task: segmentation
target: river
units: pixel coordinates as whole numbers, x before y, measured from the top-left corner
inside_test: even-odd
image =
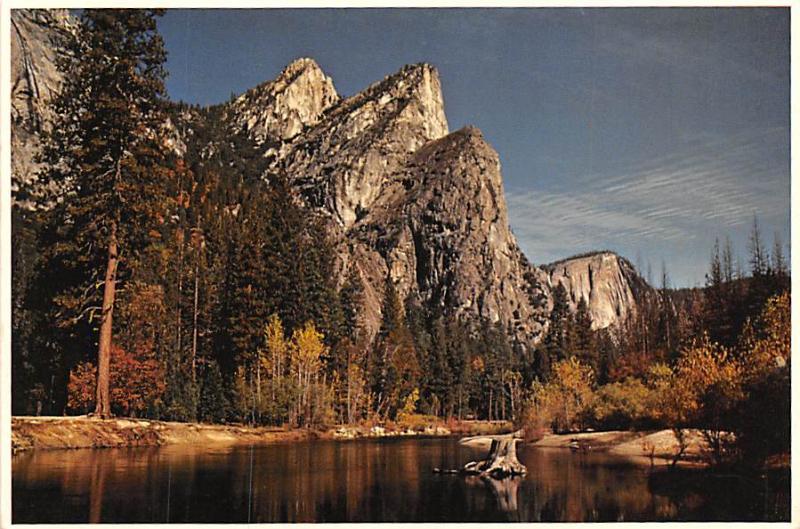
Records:
[[[15,455],[12,460],[13,523],[264,522],[642,521],[659,520],[788,520],[790,502],[787,483],[758,483],[734,476],[713,476],[697,471],[654,471],[602,453],[573,453],[567,450],[519,447],[519,459],[530,469],[526,477],[500,481],[432,473],[433,467],[456,468],[483,455],[485,451],[459,445],[455,438],[350,441],[323,441],[255,446],[197,447],[175,446],[151,448],[32,451]]]

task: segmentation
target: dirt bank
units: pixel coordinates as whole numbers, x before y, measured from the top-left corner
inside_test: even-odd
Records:
[[[452,420],[446,421],[430,416],[416,416],[425,417],[425,422],[418,419],[396,423],[391,421],[384,424],[371,426],[367,425],[343,425],[331,430],[330,434],[337,439],[374,438],[381,437],[432,436],[452,436],[476,435],[484,436],[499,435],[513,430],[513,424],[509,421]]]
[[[318,433],[308,430],[287,430],[279,428],[255,428],[231,425],[214,425],[170,422],[123,418],[104,420],[83,416],[73,417],[12,417],[12,451],[37,449],[104,448],[140,446],[154,446],[170,444],[269,443],[305,440],[318,437]]]
[[[171,422],[124,418],[104,420],[85,416],[71,417],[12,417],[12,451],[39,449],[105,448],[141,446],[157,446],[171,444],[254,444],[292,442],[316,439],[343,439],[424,436],[428,437],[458,435],[495,434],[511,430],[510,422],[458,421],[447,423],[420,424],[409,427],[391,423],[379,426],[343,426],[324,431],[270,427],[255,427]]]
[[[522,439],[523,435],[523,430],[517,430],[517,431],[506,433],[502,433],[491,435],[480,434],[462,438],[459,443],[463,445],[486,449],[490,448],[492,440],[499,439],[497,440],[511,438]]]
[[[627,458],[636,463],[660,465],[669,464],[678,449],[678,443],[672,430],[667,430],[641,432],[623,431],[588,432],[564,434],[549,434],[537,441],[529,444],[536,447],[569,449],[579,452],[605,452]],[[688,430],[688,446],[679,464],[686,466],[700,464],[706,445],[699,430]],[[488,448],[494,436],[478,436],[461,439],[461,444]],[[515,432],[514,437],[522,437],[521,432]]]

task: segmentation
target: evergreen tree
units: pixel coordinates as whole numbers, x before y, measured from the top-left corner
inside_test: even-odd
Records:
[[[776,274],[772,267],[770,257],[762,241],[758,219],[754,214],[749,244],[751,273],[751,277],[748,282],[747,291],[745,298],[745,311],[744,318],[756,318],[763,308],[767,300],[779,290],[776,280]]]
[[[425,364],[427,373],[425,378],[426,388],[431,406],[430,412],[435,415],[444,415],[447,405],[448,389],[452,382],[452,374],[449,362],[449,348],[451,344],[448,334],[448,327],[445,317],[438,316],[431,327],[431,349]]]
[[[25,415],[37,415],[45,411],[51,411],[45,396],[51,374],[46,365],[41,365],[41,355],[35,355],[35,345],[38,337],[35,332],[36,322],[41,316],[41,311],[32,310],[27,298],[40,258],[38,247],[38,215],[15,205],[12,208],[12,235],[11,239],[12,259],[12,299],[11,303],[12,343],[12,410],[14,414]]]
[[[447,330],[446,369],[447,375],[447,391],[444,398],[446,416],[451,417],[456,415],[461,416],[465,405],[466,396],[465,390],[468,360],[470,351],[470,339],[468,326],[453,316],[448,320]]]
[[[204,367],[202,371],[202,381],[198,405],[198,419],[203,422],[216,423],[222,422],[226,419],[228,412],[228,404],[225,392],[225,387],[221,372],[218,365],[215,361],[211,360]]]
[[[505,371],[516,369],[513,359],[513,352],[503,329],[483,319],[481,323],[475,347],[478,355],[482,360],[483,366],[481,394],[476,404],[478,408],[485,410],[484,417],[489,420],[508,419],[506,404],[507,404],[504,376]]]
[[[568,295],[564,285],[560,283],[552,290],[553,300],[553,306],[549,318],[549,324],[547,332],[541,346],[537,348],[537,371],[540,376],[546,378],[549,374],[551,365],[557,361],[566,358],[568,351],[568,335],[570,327],[571,314],[568,302]]]
[[[751,270],[751,274],[754,278],[762,276],[767,273],[769,266],[769,259],[761,237],[760,229],[757,216],[754,215],[752,229],[749,241],[750,260]]]
[[[340,304],[342,309],[342,316],[344,328],[343,334],[353,341],[357,340],[362,325],[359,312],[361,308],[363,301],[364,290],[362,281],[358,271],[356,265],[352,265],[349,271],[346,279],[339,293]]]
[[[355,377],[361,378],[363,367],[360,348],[364,346],[364,339],[360,311],[363,304],[363,282],[354,263],[348,271],[346,278],[338,294],[337,304],[339,308],[339,313],[334,315],[340,328],[335,331],[335,343],[332,342],[330,351],[331,357],[327,363],[328,373],[332,379],[337,378],[342,382],[334,389],[337,393],[337,412],[340,417],[346,417],[348,421],[352,418],[354,409],[353,402],[353,390],[355,386],[348,379],[351,374]],[[360,379],[357,384],[360,390]]]
[[[781,293],[789,288],[789,276],[788,267],[784,253],[784,249],[782,239],[779,232],[776,231],[774,235],[772,258],[772,269],[775,276],[775,287],[776,293]]]
[[[604,384],[609,381],[611,368],[616,362],[619,355],[618,348],[613,339],[609,329],[599,329],[594,333],[593,346],[595,348],[598,365],[597,370],[597,379],[599,384]]]
[[[725,282],[725,275],[720,250],[719,240],[716,238],[711,257],[709,271],[706,275],[705,304],[705,325],[712,339],[720,343],[729,344],[731,339],[731,326],[728,318],[729,310],[727,291],[728,286]]]
[[[659,331],[666,354],[668,358],[672,357],[674,349],[676,328],[674,314],[674,304],[670,284],[670,280],[665,261],[662,260],[661,269],[661,279],[659,293],[661,303],[659,315]]]
[[[102,417],[110,416],[109,375],[114,313],[118,283],[131,273],[140,251],[151,242],[152,232],[167,217],[164,181],[170,177],[165,144],[161,136],[164,119],[162,108],[165,50],[156,28],[156,17],[162,14],[160,10],[110,9],[87,9],[82,12],[75,44],[59,65],[65,79],[61,94],[55,102],[56,123],[44,142],[43,155],[46,169],[40,178],[46,188],[59,189],[64,200],[52,211],[50,232],[54,237],[47,258],[50,265],[67,267],[72,281],[53,297],[61,325],[72,327],[85,318],[99,318],[98,377],[95,413]]]
[[[437,395],[438,375],[434,370],[426,367],[435,365],[436,348],[435,350],[433,331],[440,323],[440,318],[433,317],[430,311],[410,295],[405,302],[406,325],[411,333],[419,364],[422,368],[419,379],[419,409],[427,414],[434,414],[434,403],[437,407],[441,398]]]
[[[383,314],[380,332],[380,336],[384,337],[403,326],[404,324],[403,306],[402,305],[394,283],[388,276],[385,285],[385,292],[382,315]]]
[[[420,367],[414,344],[414,338],[406,325],[403,305],[390,277],[387,277],[385,291],[382,323],[377,343],[369,363],[370,385],[378,415],[393,417],[405,399],[419,385]]]
[[[734,271],[734,261],[732,244],[730,238],[726,237],[722,255],[721,272],[723,281],[726,285],[730,285],[735,280]]]
[[[572,354],[578,358],[583,363],[590,366],[597,373],[599,362],[596,350],[593,343],[593,333],[591,328],[592,322],[587,302],[583,296],[582,296],[577,305],[573,326],[573,338],[571,341]]]

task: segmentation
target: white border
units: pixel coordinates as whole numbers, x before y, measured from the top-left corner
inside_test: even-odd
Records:
[[[10,43],[10,11],[8,5],[0,0],[0,89],[0,327],[0,528],[4,529],[11,526],[11,336],[11,217],[10,200],[11,196],[10,129],[10,94],[11,90]]]
[[[795,129],[797,118],[797,106],[799,90],[798,85],[798,65],[796,59],[800,50],[798,39],[800,28],[800,23],[797,19],[795,9],[791,9],[790,14],[791,63],[790,80],[791,84],[790,103],[791,120],[790,124],[791,132],[791,179],[790,194],[791,238],[791,250],[795,250],[798,240],[797,228],[800,224],[800,214],[796,206],[800,197],[796,179],[797,167],[795,155],[800,147],[800,137]],[[800,444],[799,433],[800,423],[796,415],[797,406],[800,396],[800,365],[794,360],[791,371],[792,396],[791,407],[791,437],[792,464],[791,473],[791,523],[795,525],[800,518],[800,482],[797,478],[795,471],[800,465],[795,464]],[[792,356],[798,351],[800,326],[800,310],[796,299],[791,302],[791,344]],[[800,256],[791,251],[791,285],[792,295],[799,290],[795,287],[800,286],[800,278],[795,271],[799,271]]]
[[[410,0],[403,2],[387,0],[350,0],[329,2],[309,0],[256,1],[252,0],[166,0],[93,0],[74,1],[53,0],[0,0],[0,122],[0,529],[11,528],[11,390],[11,337],[10,332],[11,284],[10,167],[10,9],[29,8],[155,7],[176,8],[397,8],[582,7],[590,8],[611,7],[789,7],[791,24],[791,57],[795,57],[800,48],[796,38],[800,27],[791,1],[747,0],[728,1],[722,0],[701,1],[691,0],[663,2],[653,0],[649,2],[617,0],[593,1],[589,0],[529,1]],[[702,523],[703,528],[742,526],[753,529],[795,526],[800,516],[800,480],[795,478],[792,464],[792,496],[791,523]],[[800,309],[795,301],[792,305],[792,350],[797,351],[799,343]],[[798,94],[796,63],[791,61],[791,108],[793,125]],[[800,392],[797,382],[800,370],[796,361],[792,367],[792,406],[795,410]],[[800,455],[799,420],[792,413],[792,452]],[[795,184],[795,154],[800,148],[800,140],[792,129],[791,148],[791,182]],[[797,248],[798,239],[796,226],[800,225],[800,214],[792,208],[791,248]],[[67,527],[82,527],[90,524],[27,525],[15,524],[18,528]],[[610,524],[544,523],[536,526],[574,527],[582,525],[605,526]],[[160,528],[193,527],[199,524],[148,524],[147,527]],[[665,529],[686,527],[691,524],[672,522],[654,522]],[[201,524],[205,527],[223,528],[247,527],[247,524]],[[796,204],[800,196],[797,186],[791,185],[791,202]],[[800,257],[792,250],[792,270],[799,270]],[[419,527],[437,526],[441,524],[417,523],[413,524],[392,524]],[[792,291],[800,284],[799,274],[792,274]],[[507,529],[508,524],[493,523],[479,525]],[[626,523],[625,527],[635,528],[653,523]],[[313,527],[319,524],[292,524],[292,527]],[[344,527],[356,524],[337,524]],[[114,523],[105,527],[117,527]]]

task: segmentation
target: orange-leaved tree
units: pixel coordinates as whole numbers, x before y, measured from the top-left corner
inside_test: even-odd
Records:
[[[125,416],[138,416],[158,406],[165,389],[164,378],[161,365],[157,360],[147,355],[131,353],[115,345],[112,349],[110,370],[111,378],[110,404],[113,410]],[[77,365],[71,372],[68,387],[68,409],[75,412],[85,412],[91,410],[95,404],[96,390],[96,366],[88,361]]]

